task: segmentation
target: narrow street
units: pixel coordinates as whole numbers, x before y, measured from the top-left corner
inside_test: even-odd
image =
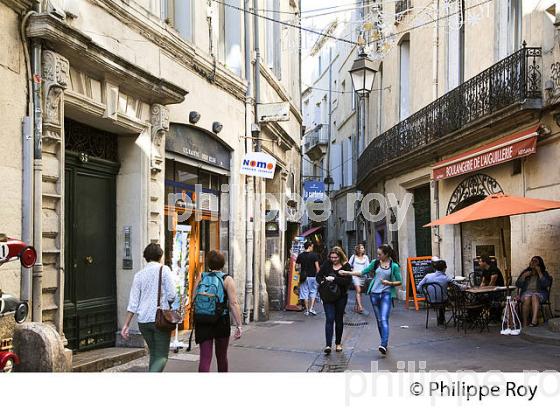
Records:
[[[352,312],[353,305],[349,302],[346,311],[343,343],[345,352],[326,356],[321,352],[324,345],[324,314],[321,304],[317,310],[319,315],[307,317],[298,312],[273,312],[268,322],[254,323],[246,327],[242,339],[231,342],[229,356],[230,371],[237,372],[340,372],[348,370],[370,371],[374,369],[394,371],[403,370],[413,372],[421,369],[455,371],[465,370],[481,372],[495,370],[510,372],[520,372],[524,370],[560,369],[560,346],[538,345],[515,336],[501,336],[497,324],[490,325],[490,332],[481,333],[477,330],[469,330],[466,335],[458,331],[451,325],[446,329],[436,327],[435,315],[431,315],[429,329],[425,329],[425,309],[417,312],[412,309],[407,310],[403,302],[398,302],[391,315],[391,333],[388,356],[384,357],[376,350],[379,339],[373,314],[361,315]],[[193,341],[193,351],[187,352],[171,353],[165,372],[196,372],[198,367],[198,350]],[[144,357],[126,364],[106,370],[110,372],[146,372],[148,359]],[[212,365],[212,371],[216,371],[215,358]]]

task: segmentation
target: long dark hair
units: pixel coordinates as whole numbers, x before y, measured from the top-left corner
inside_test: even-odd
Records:
[[[380,250],[386,255],[388,255],[391,259],[394,262],[398,264],[398,261],[396,253],[394,250],[390,245],[387,244],[383,244],[378,247],[379,251]]]
[[[546,272],[546,267],[543,258],[540,256],[534,256],[531,258],[531,262],[534,258],[535,259],[537,260],[540,267],[541,271],[543,274]],[[529,266],[527,269],[527,270],[531,270],[530,265]]]

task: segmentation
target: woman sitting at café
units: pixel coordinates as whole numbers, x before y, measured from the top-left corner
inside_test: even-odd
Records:
[[[533,327],[538,325],[538,313],[542,302],[548,300],[548,293],[551,282],[551,277],[547,271],[542,257],[538,256],[534,256],[531,260],[529,265],[520,275],[516,282],[516,286],[519,290],[520,298],[522,305],[522,316],[523,326],[527,326],[529,315],[532,314],[532,319],[529,326]]]

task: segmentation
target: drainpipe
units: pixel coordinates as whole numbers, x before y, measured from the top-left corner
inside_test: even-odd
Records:
[[[31,55],[33,76],[32,86],[33,112],[34,158],[33,164],[34,170],[34,190],[33,213],[33,244],[37,253],[37,261],[33,268],[32,281],[32,298],[33,302],[32,311],[32,320],[35,322],[42,322],[42,278],[43,274],[42,251],[42,140],[42,100],[41,96],[42,56],[42,45],[38,39],[32,39],[32,51]],[[35,12],[40,12],[41,8],[40,3],[35,3],[33,7]]]
[[[254,244],[253,233],[253,204],[251,190],[250,188],[253,183],[253,177],[246,176],[245,179],[245,205],[246,244],[245,263],[246,267],[245,280],[245,286],[243,316],[244,325],[250,323],[250,313],[253,290],[253,248]],[[249,11],[250,5],[250,0],[244,0],[244,22],[245,44],[245,78],[247,82],[247,87],[245,99],[245,136],[249,137],[251,129],[251,104],[252,92],[251,69],[251,52]],[[249,152],[249,147],[252,147],[252,140],[245,139],[245,153]]]
[[[433,33],[433,102],[438,98],[439,90],[439,39],[440,35],[439,22],[440,13],[439,9],[440,5],[440,0],[436,0],[436,12],[435,23]],[[432,254],[439,256],[441,256],[440,237],[440,227],[436,227],[432,228]],[[432,181],[433,203],[434,208],[433,213],[435,219],[439,219],[439,181]]]
[[[33,123],[31,117],[34,105],[32,96],[33,88],[33,77],[31,63],[31,58],[25,31],[29,17],[37,12],[31,10],[23,18],[20,28],[20,32],[25,61],[27,79],[28,83],[27,90],[27,104],[28,102],[27,116],[22,120],[23,172],[22,195],[22,241],[28,244],[33,244],[33,162],[34,154]],[[21,268],[20,288],[20,299],[31,305],[32,303],[31,285],[32,281],[32,268]]]
[[[259,18],[257,11],[259,9],[258,4],[258,0],[253,0],[253,6],[254,14],[253,23],[254,49],[255,53],[254,80],[255,93],[254,96],[254,125],[258,126],[258,119],[257,108],[260,103],[260,64],[261,60],[260,47],[260,41]],[[255,321],[259,321],[260,311],[260,296],[262,285],[260,275],[260,269],[261,267],[259,253],[264,251],[260,240],[254,240],[253,260],[254,266],[254,290],[253,317]],[[254,207],[255,213],[259,213],[259,217],[255,217],[255,223],[261,224],[261,216],[260,218],[261,207],[259,203],[255,201]],[[254,187],[255,199],[261,190],[260,187],[261,183],[257,178],[253,178],[254,182]],[[260,133],[259,133],[255,144],[257,153],[261,151]],[[260,226],[254,231],[257,238],[262,239]]]

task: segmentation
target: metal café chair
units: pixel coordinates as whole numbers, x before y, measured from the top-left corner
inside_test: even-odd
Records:
[[[468,277],[469,279],[469,283],[471,287],[477,287],[481,285],[482,281],[482,277],[480,273],[478,272],[471,272]]]
[[[446,309],[448,305],[448,300],[447,295],[442,286],[438,283],[429,283],[422,286],[422,292],[425,298],[427,315],[426,316],[426,328],[428,328],[429,318],[429,314],[430,310],[434,310],[437,312],[441,309]],[[447,327],[447,322],[448,321],[444,320],[444,326]]]
[[[452,301],[454,322],[458,330],[463,329],[466,334],[468,328],[480,327],[480,332],[486,328],[488,331],[488,309],[481,303],[477,300],[476,296],[465,291],[455,284],[450,284],[449,289],[449,297]]]
[[[549,314],[549,318],[553,318],[554,316],[551,308],[550,297],[553,280],[551,276],[551,280],[549,285],[547,288],[547,297],[540,305],[541,312],[543,319],[544,323],[548,322],[548,318],[545,315],[545,311],[544,307],[547,306],[548,308]]]

